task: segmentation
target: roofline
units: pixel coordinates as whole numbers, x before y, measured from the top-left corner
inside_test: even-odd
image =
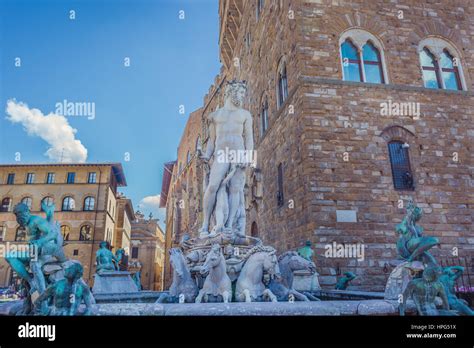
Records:
[[[110,162],[88,163],[78,163],[80,162],[72,163],[50,163],[44,162],[46,163],[16,163],[4,164],[0,164],[0,167],[18,167],[39,166],[106,166],[121,165],[121,163],[117,162]]]
[[[172,179],[172,172],[168,167],[172,168],[177,164],[177,160],[173,160],[175,161],[166,162],[164,165],[164,171],[162,179],[162,186],[160,196],[160,202],[159,207],[162,208],[166,207],[167,195],[168,194]]]
[[[106,167],[107,166],[112,167],[112,173],[115,177],[117,182],[117,186],[122,187],[127,186],[126,180],[122,165],[120,162],[100,162],[98,163],[28,163],[0,164],[0,168],[25,167],[98,167],[96,166]]]

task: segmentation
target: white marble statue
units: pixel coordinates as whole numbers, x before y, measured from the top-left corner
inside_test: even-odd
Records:
[[[224,106],[211,113],[208,117],[209,125],[209,139],[205,154],[200,157],[206,164],[213,158],[210,168],[209,177],[203,200],[203,222],[200,231],[200,238],[205,238],[221,232],[232,233],[243,236],[245,232],[241,225],[245,220],[245,210],[242,211],[244,197],[245,175],[245,169],[255,158],[253,154],[253,140],[252,117],[249,111],[242,109],[243,99],[246,93],[246,83],[241,81],[231,81],[226,84]],[[213,212],[216,219],[216,223],[210,234],[209,227]]]

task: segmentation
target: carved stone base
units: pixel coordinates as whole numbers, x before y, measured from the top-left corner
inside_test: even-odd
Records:
[[[111,271],[109,272],[103,272],[99,274],[96,273],[94,276],[94,284],[92,290],[93,294],[120,293],[127,293],[138,292],[138,288],[130,276],[130,272],[122,271]]]
[[[391,273],[387,281],[385,292],[385,299],[395,300],[399,298],[399,295],[403,293],[409,281],[413,279],[414,274],[425,269],[422,263],[418,261],[408,262],[406,261],[399,264]]]
[[[294,274],[293,284],[293,288],[298,291],[316,291],[321,289],[318,278],[319,275],[316,271],[313,275],[310,271],[295,271]]]

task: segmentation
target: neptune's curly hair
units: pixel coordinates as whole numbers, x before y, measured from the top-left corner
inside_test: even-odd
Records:
[[[245,89],[246,92],[247,90],[247,84],[245,80],[241,81],[237,80],[234,79],[234,80],[227,81],[224,92],[224,96],[226,97],[232,94],[233,91],[239,88],[241,88]]]

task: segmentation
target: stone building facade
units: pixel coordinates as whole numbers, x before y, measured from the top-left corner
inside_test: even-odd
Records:
[[[25,243],[26,237],[26,232],[20,228],[12,211],[15,205],[21,202],[29,204],[32,214],[45,216],[41,209],[41,203],[55,204],[54,220],[59,222],[64,239],[64,250],[68,258],[79,260],[84,268],[84,278],[92,287],[95,270],[95,254],[99,247],[100,242],[106,240],[113,246],[117,226],[123,226],[123,215],[118,217],[117,200],[118,196],[117,189],[127,185],[121,163],[99,163],[97,164],[24,164],[0,165],[0,242],[6,245],[7,242],[17,244]],[[9,285],[14,275],[5,259],[0,258],[0,287]]]
[[[177,151],[177,160],[169,163],[165,163],[160,204],[161,209],[166,207],[166,239],[165,244],[167,250],[177,245],[181,239],[184,233],[188,233],[194,230],[197,230],[200,219],[201,208],[203,171],[202,166],[198,160],[198,152],[202,147],[202,109],[198,109],[190,114],[179,145]],[[169,266],[169,253],[165,253],[165,269],[164,274],[165,280],[165,284],[169,286],[171,277],[171,270]]]
[[[117,222],[115,228],[114,240],[113,245],[115,249],[121,248],[124,249],[126,254],[129,255],[130,253],[131,227],[131,222],[135,220],[135,216],[132,201],[123,195],[124,194],[119,193],[117,200]]]
[[[152,290],[159,291],[163,290],[163,276],[165,248],[165,238],[164,233],[158,223],[158,220],[153,218],[145,219],[142,213],[137,212],[136,217],[131,223],[132,228],[130,249],[129,264],[131,272],[140,271],[142,288],[144,290]]]
[[[440,259],[458,255],[471,262],[474,255],[474,237],[472,230],[474,211],[473,99],[474,39],[471,33],[473,8],[469,1],[440,2],[403,0],[387,1],[310,0],[306,1],[220,1],[220,54],[223,67],[205,99],[201,114],[201,138],[206,146],[206,116],[222,103],[221,83],[234,78],[248,81],[248,97],[244,106],[253,114],[257,168],[247,172],[247,232],[282,251],[299,247],[308,239],[315,245],[315,259],[323,287],[333,287],[339,274],[350,270],[359,276],[352,283],[354,288],[381,291],[392,268],[391,263],[396,257],[395,244],[396,240],[395,225],[401,221],[408,201],[412,198],[424,211],[423,225],[427,234],[438,237],[442,245],[432,252]],[[328,258],[327,249],[335,244],[363,246],[364,257]],[[166,201],[169,229],[176,236],[184,231],[193,233],[194,220],[185,225],[176,225],[171,209],[175,202]],[[181,144],[194,141],[189,133],[184,133]],[[177,191],[174,177],[169,187],[171,197]]]

